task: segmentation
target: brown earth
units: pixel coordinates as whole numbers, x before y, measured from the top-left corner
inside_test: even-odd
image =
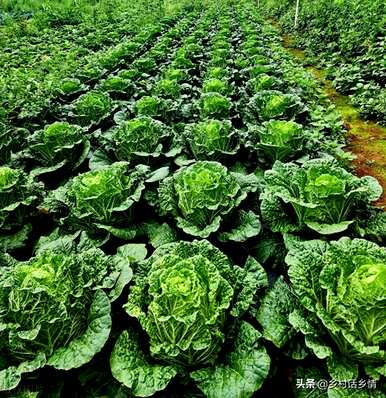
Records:
[[[347,150],[353,153],[357,158],[353,161],[356,172],[359,176],[370,175],[378,179],[384,190],[384,194],[377,203],[378,206],[386,206],[386,127],[375,122],[362,119],[358,110],[351,103],[350,98],[337,92],[333,86],[331,81],[325,77],[325,73],[320,67],[305,65],[306,69],[320,82],[325,93],[334,104],[337,110],[341,115],[345,127],[347,131]],[[289,35],[283,35],[283,44],[287,51],[295,57],[303,62],[307,59],[304,51],[295,47],[293,37]],[[273,23],[276,27],[278,23]]]

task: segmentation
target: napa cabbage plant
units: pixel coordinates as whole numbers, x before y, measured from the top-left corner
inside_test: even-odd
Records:
[[[233,265],[223,253],[206,241],[180,242],[163,245],[155,251],[150,258],[138,264],[135,280],[124,308],[130,317],[139,320],[140,332],[131,326],[119,336],[110,358],[112,375],[136,396],[147,397],[165,389],[174,378],[179,384],[191,380],[207,397],[220,398],[226,396],[251,397],[261,386],[269,371],[270,359],[259,340],[260,334],[251,324],[241,318],[250,308],[255,295],[267,282],[265,274],[257,262],[250,258],[244,269]]]
[[[90,142],[82,127],[64,122],[57,122],[46,126],[43,130],[39,130],[27,137],[27,149],[18,154],[18,158],[26,160],[33,165],[32,175],[37,175],[45,173],[55,172],[65,166],[70,169],[73,170],[80,166],[86,158],[90,149]]]
[[[208,79],[204,81],[202,91],[205,93],[215,92],[226,96],[230,94],[231,93],[231,89],[227,82],[219,79],[213,78],[212,79]]]
[[[145,185],[145,181],[149,174],[148,167],[139,165],[130,170],[127,162],[117,162],[110,165],[78,175],[63,186],[52,192],[44,203],[46,209],[60,217],[62,223],[69,229],[83,229],[91,234],[90,236],[101,235],[108,233],[126,239],[131,239],[135,234],[130,225],[135,207],[142,195]]]
[[[300,166],[294,163],[284,163],[277,161],[271,170],[265,172],[265,189],[261,196],[261,212],[263,218],[274,232],[295,232],[308,228],[320,234],[327,235],[343,232],[348,229],[350,225],[356,222],[366,221],[366,209],[382,195],[382,188],[375,178],[368,176],[360,178],[355,176],[339,166],[335,160],[328,158],[308,160]]]
[[[268,121],[259,126],[253,125],[248,126],[247,143],[247,147],[252,150],[262,154],[264,159],[268,160],[271,165],[277,160],[284,161],[294,156],[303,149],[304,143],[307,139],[307,133],[303,127],[303,126],[293,121],[275,120]]]
[[[0,238],[1,250],[13,249],[22,246],[23,242],[27,237],[26,234],[30,229],[29,218],[35,214],[39,203],[43,196],[43,185],[35,181],[33,177],[18,169],[4,166],[0,168],[0,226],[1,236]]]
[[[98,58],[99,65],[105,69],[109,71],[114,70],[117,66],[121,64],[126,60],[131,59],[138,51],[140,47],[140,43],[134,42],[126,42],[122,43],[103,52],[102,52]]]
[[[219,230],[226,217],[232,212],[236,214],[239,206],[247,197],[249,192],[257,191],[258,183],[257,177],[229,171],[226,167],[217,162],[209,161],[198,161],[186,167],[182,167],[173,174],[161,181],[158,191],[159,195],[159,206],[161,214],[173,216],[177,222],[177,226],[190,235],[204,238]],[[247,219],[241,218],[248,223],[244,224],[234,225],[235,230],[226,237],[230,240],[244,240],[260,233],[260,224],[257,216],[252,213]],[[243,235],[248,230],[247,238]],[[240,235],[245,238],[240,239]]]
[[[226,97],[218,93],[209,92],[209,93],[202,94],[198,104],[202,117],[207,118],[221,119],[228,118],[230,113],[230,110],[232,106],[231,101]]]
[[[261,122],[270,120],[271,119],[281,119],[290,120],[305,112],[305,105],[302,103],[300,98],[294,94],[283,94],[282,92],[273,90],[263,90],[252,97],[246,106],[245,115],[248,121],[252,123],[257,121]]]
[[[89,91],[88,93],[81,96],[73,103],[72,111],[73,115],[77,121],[81,126],[87,126],[91,124],[98,124],[104,119],[113,111],[114,107],[111,99],[108,94],[102,92],[96,91]]]
[[[247,90],[253,95],[261,91],[266,90],[280,90],[284,85],[282,80],[275,76],[270,75],[262,72],[259,76],[249,80],[246,85]]]
[[[354,380],[364,371],[370,377],[376,379],[386,375],[386,249],[363,239],[350,239],[345,237],[330,243],[318,240],[299,242],[289,238],[287,242],[289,251],[285,261],[289,267],[288,272],[297,300],[297,305],[289,314],[289,322],[296,331],[300,331],[304,336],[306,347],[319,358],[327,361],[328,370],[332,378],[338,380]]]
[[[130,257],[126,254],[132,250],[126,248],[114,256],[107,256],[84,238],[75,244],[72,237],[67,236],[51,241],[47,245],[42,245],[34,257],[24,262],[17,262],[9,258],[7,266],[0,267],[0,311],[1,337],[0,391],[12,390],[19,384],[23,375],[47,366],[63,370],[78,368],[87,363],[103,348],[109,337],[112,322],[111,315],[111,301],[118,298],[123,288],[131,278]]]
[[[123,69],[119,71],[117,76],[125,80],[134,80],[138,79],[141,75],[141,73],[138,69],[132,68],[128,69]]]
[[[184,69],[180,69],[172,67],[171,67],[167,69],[164,74],[164,78],[170,80],[175,81],[180,83],[188,79],[188,73]]]
[[[26,138],[31,134],[26,128],[19,128],[8,125],[0,121],[0,166],[9,165],[14,164],[13,159],[14,155],[25,147],[26,142]]]
[[[92,168],[97,164],[102,164],[103,159],[107,160],[107,163],[113,163],[108,159],[114,159],[120,161],[128,161],[132,163],[150,163],[152,158],[157,158],[161,155],[168,156],[174,156],[181,150],[180,146],[177,142],[174,131],[161,122],[145,116],[141,116],[133,119],[123,121],[116,127],[100,136],[100,142],[101,148],[94,152],[91,162]]]
[[[193,68],[195,66],[193,62],[187,54],[183,51],[183,52],[178,53],[173,60],[171,64],[171,67],[179,69],[183,69],[185,70]]]
[[[146,73],[150,74],[153,70],[157,68],[157,65],[154,59],[150,57],[145,57],[137,59],[133,62],[132,67],[133,68],[139,71],[141,71],[141,73]]]
[[[183,134],[183,136],[189,151],[196,160],[218,160],[228,155],[234,155],[239,148],[239,138],[236,132],[233,128],[231,122],[227,121],[222,121],[211,119],[210,120],[186,125]]]
[[[170,104],[164,99],[159,97],[153,96],[144,96],[135,102],[133,106],[133,110],[136,116],[145,116],[157,119],[163,120],[167,119],[170,108]]]
[[[217,67],[209,67],[206,73],[206,77],[209,79],[221,79],[228,76],[229,75],[229,71],[227,68]]]
[[[180,97],[181,93],[181,87],[178,83],[177,81],[169,79],[160,79],[162,80],[158,81],[154,88],[154,93],[158,96],[165,98],[175,99]]]
[[[59,95],[64,96],[68,96],[76,94],[86,89],[87,85],[86,87],[79,79],[73,78],[66,78],[68,79],[63,79],[60,83],[57,89]]]
[[[126,79],[121,76],[111,76],[102,81],[99,87],[101,90],[113,95],[120,94],[126,97],[130,97],[134,92],[134,88],[130,80]]]
[[[277,73],[278,73],[277,69],[278,68],[271,64],[262,64],[256,63],[258,64],[251,65],[249,61],[242,58],[241,60],[241,64],[237,66],[240,70],[241,75],[247,80],[259,78],[262,75],[273,75]],[[251,84],[247,83],[248,87]],[[245,61],[245,63],[243,62],[242,61]]]

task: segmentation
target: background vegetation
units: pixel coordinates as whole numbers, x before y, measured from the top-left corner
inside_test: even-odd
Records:
[[[300,0],[300,6],[298,27],[294,28],[294,20],[296,0],[265,0],[264,9],[267,15],[279,21],[284,32],[289,33],[296,33],[295,39],[297,45],[307,50],[309,56],[316,58],[322,65],[328,67],[329,76],[333,79],[336,87],[343,93],[352,95],[352,100],[361,110],[364,115],[386,123],[386,2],[382,0]]]

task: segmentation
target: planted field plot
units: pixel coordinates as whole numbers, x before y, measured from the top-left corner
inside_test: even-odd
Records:
[[[386,213],[375,205],[382,198],[383,188],[375,178],[356,174],[347,147],[343,120],[318,80],[285,48],[279,30],[266,20],[256,2],[224,0],[220,2],[138,3],[133,9],[118,1],[115,20],[99,3],[79,8],[78,21],[66,22],[67,10],[64,2],[56,15],[44,10],[47,20],[37,19],[42,11],[31,1],[32,16],[7,15],[2,30],[8,39],[3,43],[0,148],[0,390],[3,397],[204,397],[215,398],[282,397],[385,397],[386,337]]]

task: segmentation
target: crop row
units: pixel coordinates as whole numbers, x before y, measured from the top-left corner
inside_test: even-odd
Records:
[[[110,32],[105,32],[101,29],[100,36],[90,39],[95,46],[85,44],[81,46],[75,43],[70,39],[64,40],[59,37],[56,43],[55,36],[51,34],[52,45],[49,45],[46,51],[39,46],[35,51],[31,49],[31,45],[27,43],[23,46],[10,44],[4,51],[4,63],[1,77],[2,97],[0,112],[3,120],[6,115],[8,122],[11,117],[12,124],[20,125],[20,121],[24,122],[34,117],[40,118],[43,113],[52,106],[51,101],[61,90],[62,80],[71,76],[87,79],[87,76],[98,77],[109,71],[112,66],[113,58],[135,59],[142,51],[146,50],[159,35],[169,29],[179,19],[180,14],[162,18],[164,19],[159,22],[147,25],[134,35],[130,37],[132,23],[130,19],[117,26],[114,31],[110,25]],[[69,51],[63,53],[62,46],[69,46]],[[81,26],[74,31],[81,35]],[[99,42],[101,47],[97,52],[95,47]]]
[[[0,170],[0,285],[0,354],[0,391],[31,389],[43,397],[54,391],[82,396],[242,397],[275,396],[295,382],[294,377],[347,381],[359,378],[379,379],[385,375],[385,213],[373,205],[383,192],[375,178],[354,176],[347,165],[351,155],[344,151],[344,128],[335,110],[310,75],[284,51],[277,33],[262,20],[254,2],[225,0],[207,7],[203,12],[193,11],[150,45],[137,59],[123,57],[113,49],[108,72],[58,98],[52,114],[25,135],[27,146],[13,140],[5,133],[0,149],[8,158]],[[332,398],[346,395],[342,386],[319,393]],[[371,390],[362,390],[366,397],[378,397]]]

